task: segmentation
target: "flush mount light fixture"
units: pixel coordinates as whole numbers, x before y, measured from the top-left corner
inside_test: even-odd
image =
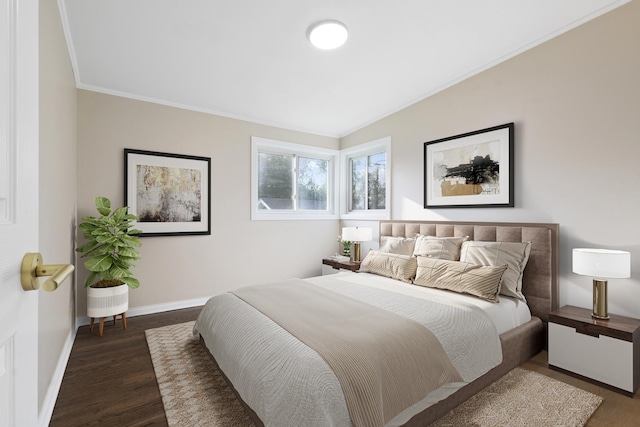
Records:
[[[348,37],[348,31],[346,27],[343,23],[336,20],[326,20],[313,24],[308,30],[307,35],[311,43],[318,49],[329,50],[337,48],[343,45],[346,41]]]

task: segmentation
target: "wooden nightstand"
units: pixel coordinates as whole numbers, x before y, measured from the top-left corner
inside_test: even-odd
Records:
[[[565,306],[549,314],[549,344],[548,359],[550,368],[575,376],[632,397],[640,386],[640,320],[611,314],[609,320],[599,320],[591,318],[591,310],[570,306]]]
[[[360,263],[358,263],[351,261],[340,262],[329,258],[322,259],[323,268],[322,273],[324,275],[329,274],[336,273],[340,270],[347,270],[355,272],[360,268]],[[332,268],[326,268],[323,266],[328,266]]]

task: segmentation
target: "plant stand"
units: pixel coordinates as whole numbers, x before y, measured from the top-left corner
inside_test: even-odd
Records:
[[[104,288],[87,288],[87,315],[91,318],[90,323],[90,331],[93,331],[93,328],[95,319],[99,319],[99,335],[102,336],[104,329],[104,319],[113,316],[113,323],[116,324],[118,315],[122,316],[123,326],[125,330],[127,328],[126,321],[126,312],[128,308],[128,286],[124,284],[119,286]]]
[[[104,317],[100,317],[102,318],[99,318],[99,336],[103,336],[104,326]],[[123,329],[127,329],[126,317],[126,313],[124,312],[120,314],[122,318],[123,328]],[[90,332],[93,332],[95,318],[91,317],[90,322]],[[117,315],[113,315],[113,322],[114,326],[116,325],[117,321]]]

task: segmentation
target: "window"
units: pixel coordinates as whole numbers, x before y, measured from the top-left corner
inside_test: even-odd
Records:
[[[342,198],[343,204],[340,216],[347,218],[380,219],[386,219],[390,218],[388,205],[390,200],[389,163],[390,137],[382,139],[341,151],[343,168],[342,191]]]
[[[336,173],[337,151],[328,149],[289,143],[256,137],[252,137],[252,219],[329,219],[336,218]]]

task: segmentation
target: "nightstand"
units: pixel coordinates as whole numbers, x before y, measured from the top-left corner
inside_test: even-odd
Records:
[[[324,275],[336,273],[340,270],[347,270],[355,272],[360,268],[360,263],[358,263],[351,261],[340,262],[329,258],[322,259],[323,266],[322,273]]]
[[[548,360],[550,368],[589,381],[631,397],[635,394],[640,385],[640,320],[611,314],[609,320],[598,320],[591,317],[591,310],[572,306],[565,306],[549,314],[549,341]]]

